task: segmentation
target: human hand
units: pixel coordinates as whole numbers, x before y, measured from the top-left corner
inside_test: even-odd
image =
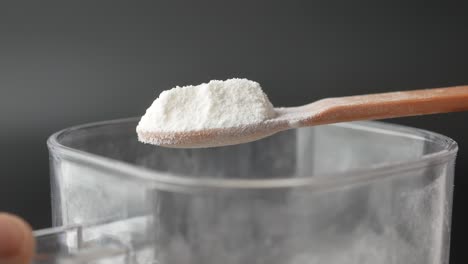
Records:
[[[30,263],[34,252],[35,242],[32,233],[31,227],[24,221],[18,217],[7,213],[0,213],[0,264],[26,264]]]

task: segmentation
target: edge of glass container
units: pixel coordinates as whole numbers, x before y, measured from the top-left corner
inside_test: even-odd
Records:
[[[440,151],[424,155],[420,158],[401,162],[395,162],[341,172],[326,174],[319,174],[309,177],[262,179],[228,179],[200,178],[194,179],[187,177],[164,173],[155,174],[153,170],[132,165],[132,164],[79,150],[62,145],[58,140],[61,135],[81,129],[134,121],[139,121],[138,117],[125,118],[84,124],[71,127],[61,130],[51,135],[46,142],[51,153],[57,153],[75,161],[102,168],[112,171],[118,174],[133,175],[137,178],[148,180],[166,188],[175,189],[183,189],[197,187],[240,189],[253,189],[307,187],[322,188],[350,185],[378,179],[387,176],[394,176],[400,173],[424,167],[428,165],[435,165],[443,163],[455,157],[458,150],[458,145],[453,139],[437,133],[406,126],[374,121],[363,121],[332,124],[335,126],[360,128],[393,134],[397,134],[420,139],[440,142],[445,148]],[[423,134],[419,136],[414,132]]]

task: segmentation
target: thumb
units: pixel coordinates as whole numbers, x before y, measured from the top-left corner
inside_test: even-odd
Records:
[[[34,252],[34,239],[32,235],[32,229],[28,224],[18,217],[5,213],[0,213],[0,264],[26,264],[30,263]]]

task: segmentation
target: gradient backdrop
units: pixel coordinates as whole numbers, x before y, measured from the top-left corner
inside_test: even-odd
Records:
[[[36,229],[50,226],[47,138],[53,132],[72,125],[101,120],[140,115],[159,93],[176,85],[198,84],[215,78],[244,77],[260,82],[273,103],[278,106],[300,105],[323,97],[468,84],[468,21],[466,8],[447,3],[434,5],[411,2],[399,5],[394,2],[361,5],[353,4],[323,5],[315,1],[284,1],[278,4],[271,1],[215,1],[211,3],[191,1],[169,3],[100,1],[58,1],[51,6],[43,1],[1,1],[0,9],[0,211],[9,211],[24,216]],[[465,249],[468,219],[464,213],[468,184],[468,112],[443,115],[388,120],[442,133],[455,139],[460,145],[456,175],[452,245],[452,263],[467,263],[468,253]]]

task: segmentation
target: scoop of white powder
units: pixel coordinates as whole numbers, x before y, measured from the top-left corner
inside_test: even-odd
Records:
[[[224,81],[215,80],[195,86],[176,87],[172,89],[162,92],[147,110],[145,115],[141,119],[137,127],[137,132],[168,132],[189,131],[218,128],[237,127],[259,122],[275,117],[276,115],[272,105],[258,83],[245,79],[239,79],[235,78]]]

